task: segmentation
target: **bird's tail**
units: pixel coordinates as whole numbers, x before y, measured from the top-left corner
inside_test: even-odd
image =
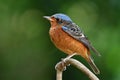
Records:
[[[91,48],[91,50],[99,56],[101,56],[101,55],[93,46],[89,47]]]
[[[90,66],[94,72],[96,74],[100,74],[100,72],[96,65],[95,64],[92,58],[91,59],[91,55],[90,58],[88,62]]]

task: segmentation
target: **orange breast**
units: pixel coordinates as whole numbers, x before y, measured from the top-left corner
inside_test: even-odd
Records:
[[[50,31],[49,31],[52,42],[54,43],[57,48],[66,53],[70,55],[70,54],[77,53],[79,55],[80,55],[85,58],[86,54],[87,56],[88,49],[79,41],[70,36],[59,27],[54,27],[50,28]]]

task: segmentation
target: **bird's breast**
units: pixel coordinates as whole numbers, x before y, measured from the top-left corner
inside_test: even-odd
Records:
[[[83,53],[88,50],[87,49],[82,43],[81,43],[72,37],[68,34],[61,29],[63,28],[57,27],[53,27],[52,29],[51,27],[49,33],[52,41],[58,49],[59,49],[68,54],[79,53]]]

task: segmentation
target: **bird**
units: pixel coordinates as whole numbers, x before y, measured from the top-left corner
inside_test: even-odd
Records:
[[[100,55],[100,54],[93,46],[88,38],[83,32],[79,26],[72,21],[70,17],[65,14],[61,13],[55,13],[57,14],[53,14],[52,16],[42,16],[45,18],[50,21],[51,26],[49,32],[50,38],[51,40],[58,49],[67,54],[69,55],[67,56],[73,57],[71,56],[77,55],[82,56],[88,63],[94,72],[96,74],[100,74],[100,71],[95,64],[92,57],[91,56],[91,51],[98,55],[99,57]]]

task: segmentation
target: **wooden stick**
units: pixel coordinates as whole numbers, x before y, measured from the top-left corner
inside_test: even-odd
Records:
[[[56,76],[56,80],[62,80],[62,73],[65,70],[67,65],[70,64],[74,66],[83,72],[84,73],[92,80],[99,80],[98,77],[93,73],[84,65],[80,62],[78,60],[71,58],[70,59],[66,59],[66,61],[63,63],[63,61],[58,62],[55,67],[57,71],[57,76]],[[64,64],[64,65],[63,65]]]

